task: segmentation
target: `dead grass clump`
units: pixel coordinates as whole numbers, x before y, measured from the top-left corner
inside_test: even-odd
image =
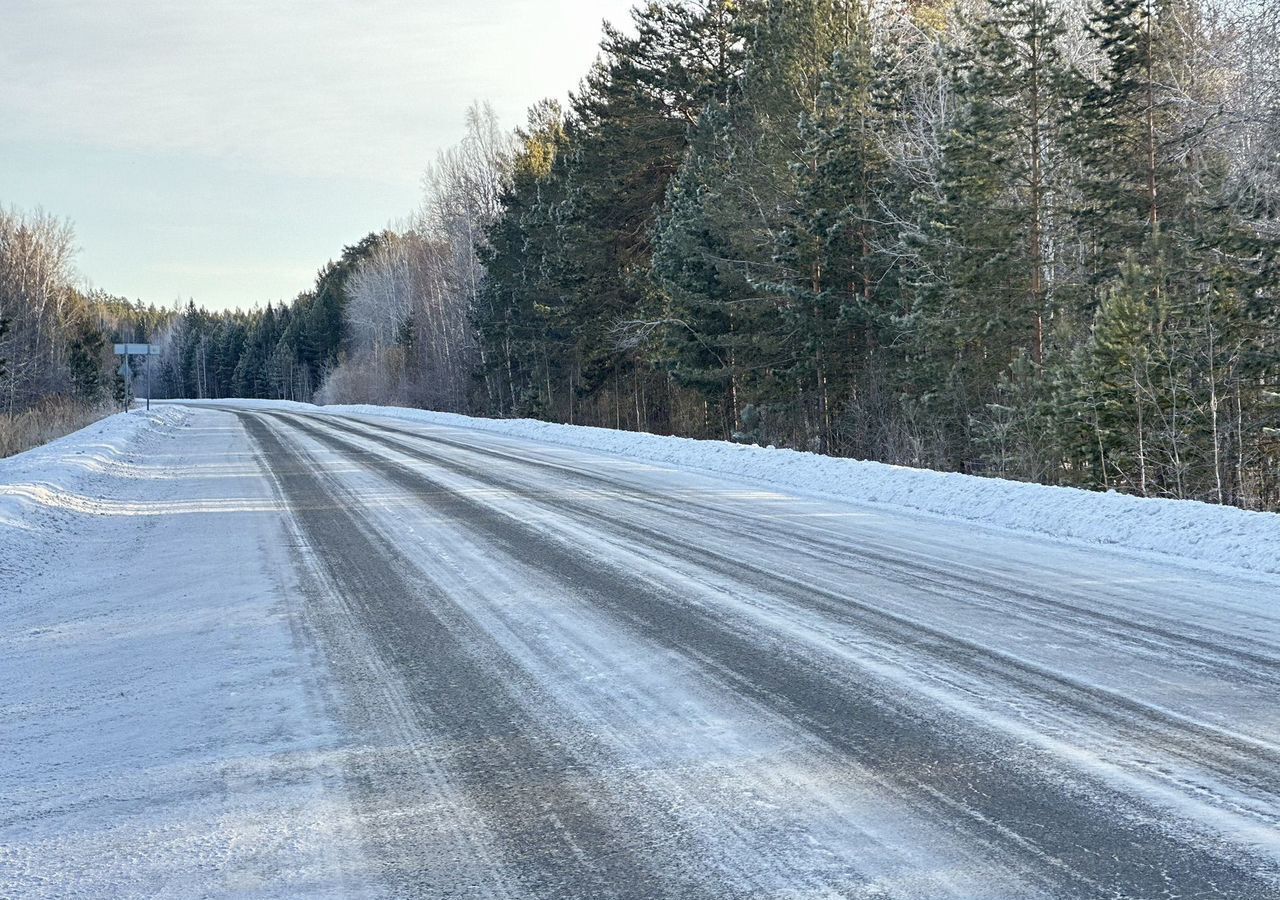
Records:
[[[52,441],[78,430],[112,413],[111,405],[89,405],[64,397],[50,397],[41,401],[31,408],[11,416],[0,414],[0,458],[5,458]]]

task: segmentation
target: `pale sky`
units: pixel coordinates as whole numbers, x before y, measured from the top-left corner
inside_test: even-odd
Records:
[[[164,305],[189,297],[209,307],[247,306],[291,297],[311,284],[317,269],[345,246],[407,214],[419,202],[421,173],[439,150],[461,138],[465,109],[474,100],[490,100],[506,127],[522,124],[526,107],[543,96],[563,97],[578,84],[596,54],[602,20],[626,22],[629,0],[26,0],[0,0],[0,204],[44,209],[73,221],[81,250],[77,263],[86,282],[115,294]]]

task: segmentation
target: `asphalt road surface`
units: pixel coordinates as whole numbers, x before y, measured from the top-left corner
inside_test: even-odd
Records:
[[[771,492],[613,457],[473,432],[374,419],[229,407],[192,414],[242,429],[277,500],[300,591],[291,613],[300,640],[331,686],[330,713],[348,738],[341,782],[380,891],[400,897],[800,898],[1280,897],[1280,634],[1272,585],[935,520]]]
[[[393,894],[430,897],[1277,897],[1277,822],[1280,810],[1280,643],[1272,625],[1204,606],[1222,585],[1209,575],[887,513],[788,497],[605,457],[480,434],[377,420],[236,410],[288,511],[306,586],[305,629],[340,684],[338,717],[368,745],[347,764],[363,842]],[[1244,582],[1233,593],[1267,590]]]

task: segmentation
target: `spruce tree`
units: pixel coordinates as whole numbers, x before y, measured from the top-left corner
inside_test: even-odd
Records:
[[[684,153],[690,127],[707,101],[727,90],[737,54],[733,2],[694,4],[669,0],[636,9],[634,34],[608,29],[601,56],[563,117],[535,123],[521,136],[525,149],[517,163],[515,181],[504,200],[505,214],[490,234],[489,283],[477,311],[489,395],[502,397],[501,407],[536,414],[645,428],[668,429],[670,412],[666,373],[661,371],[652,344],[636,340],[635,326],[661,316],[663,301],[649,277],[654,223]],[[535,111],[534,119],[546,119],[547,108]]]
[[[571,289],[565,292],[569,314],[575,323],[580,360],[580,391],[604,393],[616,422],[631,421],[639,428],[670,428],[664,375],[650,366],[651,358],[634,340],[620,339],[619,326],[662,317],[662,301],[648,276],[653,252],[653,228],[670,180],[679,167],[687,145],[690,128],[709,99],[722,95],[738,64],[731,3],[713,2],[702,8],[690,3],[653,3],[634,12],[636,34],[633,38],[611,30],[606,33],[601,60],[575,101],[570,124],[562,223],[567,252],[572,256]]]
[[[803,445],[822,432],[824,364],[807,371],[801,357],[803,340],[786,321],[797,301],[778,285],[803,280],[789,275],[782,234],[802,202],[802,171],[815,165],[800,124],[815,115],[821,103],[824,80],[836,51],[850,43],[857,18],[857,5],[839,0],[809,0],[794,3],[775,0],[743,8],[738,27],[748,38],[740,84],[714,114],[715,134],[697,135],[685,165],[688,177],[680,194],[686,209],[663,218],[658,233],[661,263],[654,271],[662,281],[681,269],[696,271],[699,263],[680,254],[715,248],[717,278],[708,286],[731,296],[697,295],[694,283],[673,296],[684,308],[709,312],[721,301],[730,304],[724,315],[707,319],[732,335],[733,354],[717,353],[731,369],[733,405],[738,414],[749,405],[763,420],[769,439]],[[696,197],[710,205],[700,213],[686,207]],[[678,306],[673,319],[684,321]]]
[[[480,338],[482,374],[490,404],[500,414],[536,415],[549,409],[560,394],[566,418],[573,420],[575,353],[565,317],[560,273],[564,271],[563,245],[558,238],[558,210],[564,196],[565,153],[568,140],[560,104],[546,100],[530,109],[528,125],[517,133],[521,148],[515,159],[511,184],[503,196],[503,212],[490,231],[481,257],[488,273],[472,316]]]
[[[761,393],[754,383],[762,369],[757,362],[775,359],[777,350],[762,346],[782,325],[768,307],[743,302],[754,293],[742,270],[732,262],[735,244],[734,206],[724,193],[727,165],[718,151],[728,119],[725,105],[714,102],[703,112],[684,163],[669,187],[664,213],[656,224],[652,275],[665,301],[660,323],[662,346],[650,350],[653,358],[664,363],[680,385],[693,390],[704,399],[707,408],[701,422],[702,434],[728,440],[738,427],[741,413],[740,394],[753,403]]]
[[[1185,111],[1195,98],[1174,93],[1196,50],[1191,36],[1198,32],[1198,11],[1191,0],[1098,0],[1090,12],[1087,31],[1104,58],[1098,77],[1080,81],[1078,102],[1071,129],[1073,145],[1083,163],[1080,190],[1082,202],[1076,216],[1076,225],[1087,238],[1091,255],[1089,270],[1092,282],[1102,290],[1131,252],[1145,264],[1161,253],[1167,256],[1181,252],[1198,203],[1203,200],[1203,187],[1194,176],[1201,150]],[[1172,272],[1180,267],[1171,257]]]
[[[1131,255],[1123,266],[1120,276],[1101,301],[1086,352],[1078,402],[1080,418],[1092,427],[1091,465],[1098,487],[1122,488],[1146,497],[1151,485],[1150,433],[1157,415],[1152,378],[1159,369],[1158,351],[1149,343],[1153,320],[1159,316],[1155,289],[1156,277]]]

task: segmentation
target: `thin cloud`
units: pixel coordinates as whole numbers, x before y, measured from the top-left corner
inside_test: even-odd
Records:
[[[308,176],[348,176],[415,185],[426,161],[458,132],[463,109],[474,98],[490,99],[513,125],[525,106],[545,94],[563,94],[584,73],[602,17],[619,18],[628,2],[551,4],[540,0],[510,0],[473,4],[416,0],[378,0],[362,3],[290,0],[272,2],[179,3],[138,0],[108,3],[11,0],[5,5],[5,49],[0,54],[0,108],[10,137],[31,142],[56,141],[137,151],[202,155],[258,169]]]

